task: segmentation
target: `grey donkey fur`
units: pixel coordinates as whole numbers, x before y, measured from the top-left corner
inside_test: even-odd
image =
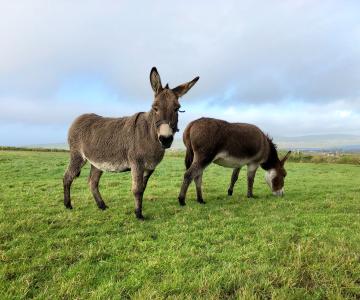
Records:
[[[79,176],[81,169],[87,161],[91,164],[89,180],[89,186],[98,207],[103,210],[107,207],[100,194],[98,187],[101,176],[104,171],[118,172],[131,171],[132,179],[132,190],[135,200],[135,214],[138,219],[143,219],[142,206],[143,194],[149,178],[164,156],[165,149],[170,147],[175,133],[177,130],[179,103],[178,99],[186,93],[198,81],[198,76],[191,81],[172,89],[167,86],[162,87],[160,77],[155,67],[150,71],[150,80],[154,95],[154,99],[151,110],[147,112],[139,112],[132,116],[119,118],[107,118],[93,114],[85,114],[78,117],[69,128],[68,141],[70,148],[70,162],[63,179],[64,193],[64,204],[66,208],[72,209],[70,194],[70,188],[74,178]]]

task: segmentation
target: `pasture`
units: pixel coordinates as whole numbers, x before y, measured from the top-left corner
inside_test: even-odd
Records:
[[[255,199],[246,199],[245,169],[241,171],[232,197],[226,196],[232,170],[213,165],[206,169],[203,180],[204,206],[196,202],[194,183],[189,189],[186,207],[180,207],[177,198],[184,171],[183,153],[168,153],[149,181],[144,197],[144,223],[135,219],[130,174],[105,173],[100,183],[100,190],[109,209],[103,212],[97,208],[87,184],[89,166],[84,167],[80,176],[72,186],[73,211],[66,210],[63,205],[62,177],[68,163],[68,152],[52,152],[0,151],[0,299],[38,298],[43,299],[122,299],[126,298],[221,299],[243,298],[248,299],[342,299],[360,299],[360,166],[349,164],[308,163],[288,162],[284,198],[274,198],[264,180],[264,172],[260,169],[256,177],[254,188]]]

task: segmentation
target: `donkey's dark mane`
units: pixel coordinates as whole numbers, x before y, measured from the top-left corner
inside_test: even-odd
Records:
[[[145,113],[143,112],[140,112],[136,113],[136,114],[134,122],[134,126],[135,124],[134,129],[135,129],[136,124],[137,126],[137,122],[141,114]]]
[[[266,134],[266,137],[271,147],[275,147],[273,148],[277,149],[277,145],[273,142],[273,138],[268,134]]]
[[[274,143],[272,138],[268,135],[266,135],[266,138],[269,144],[270,149],[268,158],[267,159],[261,166],[264,170],[268,170],[274,167],[279,161],[277,150],[277,145]]]

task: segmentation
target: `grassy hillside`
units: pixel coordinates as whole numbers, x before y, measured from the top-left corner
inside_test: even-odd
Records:
[[[203,180],[206,205],[196,204],[193,184],[189,192],[186,207],[179,207],[176,199],[184,170],[182,153],[168,154],[150,179],[144,203],[145,222],[136,221],[133,212],[133,199],[130,189],[130,174],[104,174],[100,188],[109,209],[103,212],[98,210],[87,186],[88,165],[84,168],[80,177],[73,184],[73,211],[65,210],[62,203],[62,175],[68,163],[68,153],[54,152],[42,152],[0,151],[0,291],[0,299],[23,299],[27,298],[66,299],[178,298],[229,299],[238,298],[317,299],[360,298],[360,165],[289,163],[287,167],[286,194],[284,198],[274,198],[265,184],[262,170],[257,174],[254,190],[256,199],[246,200],[244,170],[231,197],[226,196],[231,170],[213,165],[207,169]]]

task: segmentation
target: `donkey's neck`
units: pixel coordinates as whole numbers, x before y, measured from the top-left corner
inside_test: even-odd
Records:
[[[265,162],[261,164],[261,166],[264,170],[268,170],[276,167],[280,161],[278,155],[276,148],[276,147],[270,138],[266,137],[267,139],[268,144],[269,148],[268,156]]]
[[[154,111],[152,110],[151,110],[146,113],[147,117],[148,128],[149,132],[149,136],[154,142],[159,143],[156,130],[155,119]]]

